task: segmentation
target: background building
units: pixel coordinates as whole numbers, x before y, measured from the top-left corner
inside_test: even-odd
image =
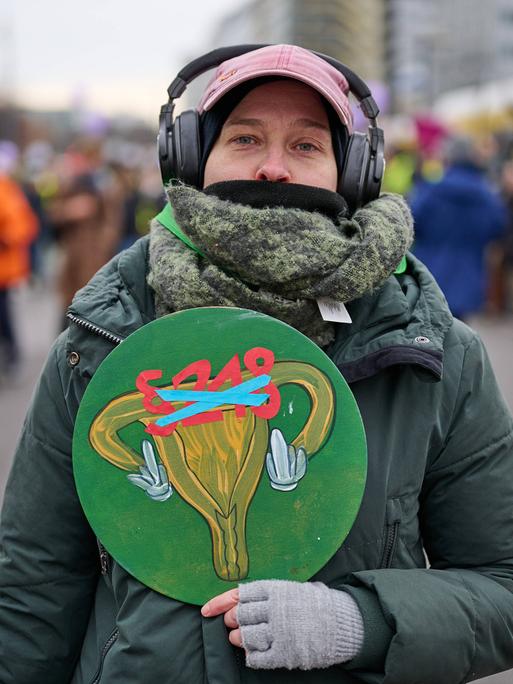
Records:
[[[495,18],[494,45],[494,66],[493,75],[501,78],[505,78],[513,76],[513,5],[511,0],[495,0],[496,4]]]
[[[479,0],[454,0],[450,3],[440,0],[386,0],[387,48],[387,73],[392,95],[393,109],[397,111],[410,112],[430,106],[440,94],[452,90],[481,83],[485,78],[497,78],[498,74],[494,69],[497,50],[494,38],[498,15],[496,0],[483,3]]]

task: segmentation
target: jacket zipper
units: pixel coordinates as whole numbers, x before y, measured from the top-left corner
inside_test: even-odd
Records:
[[[101,337],[118,346],[124,339],[86,320],[80,318],[71,313],[67,313],[66,317],[78,326],[84,328],[88,331]],[[100,655],[100,662],[91,684],[99,684],[102,675],[105,658],[118,637],[119,633],[119,629],[115,628],[104,645]],[[97,543],[99,551],[101,574],[107,576],[109,569],[109,555],[105,548],[98,538]]]
[[[396,498],[388,499],[386,506],[385,541],[380,566],[381,569],[390,568],[393,558],[397,541],[402,514],[400,500]]]
[[[99,684],[102,674],[105,659],[109,651],[116,640],[119,634],[119,629],[115,628],[104,645],[100,655],[100,661],[97,672],[96,672],[91,684]]]
[[[387,526],[387,534],[384,549],[380,566],[381,569],[389,568],[391,564],[393,555],[395,549],[398,533],[400,521],[396,521],[391,524]]]
[[[97,537],[97,544],[99,552],[101,571],[101,575],[107,575],[109,570],[109,555],[107,551],[99,539]]]
[[[67,313],[66,317],[78,326],[83,328],[106,339],[113,344],[119,345],[124,339],[90,322],[80,318],[71,313]],[[99,551],[101,570],[101,574],[104,576],[108,574],[109,566],[109,557],[105,548],[98,538],[97,543]]]
[[[68,319],[80,327],[82,327],[89,331],[106,339],[113,344],[118,345],[126,339],[116,335],[94,324],[71,313],[67,313],[66,316]]]

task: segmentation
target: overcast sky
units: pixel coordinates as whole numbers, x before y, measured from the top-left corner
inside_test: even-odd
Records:
[[[7,85],[20,103],[43,107],[67,108],[73,100],[83,99],[90,108],[101,109],[108,113],[124,111],[155,121],[160,106],[166,99],[166,88],[183,64],[201,54],[210,47],[209,40],[219,20],[232,11],[245,5],[248,0],[138,0],[80,0],[0,0],[0,76],[4,90]]]

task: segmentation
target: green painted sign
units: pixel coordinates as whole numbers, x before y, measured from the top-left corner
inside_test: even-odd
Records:
[[[235,308],[214,307],[188,310],[158,319],[135,332],[106,358],[92,379],[80,405],[73,442],[73,462],[78,494],[93,530],[111,555],[129,572],[152,589],[182,601],[199,604],[243,581],[272,578],[306,581],[327,562],[344,541],[353,524],[363,495],[367,464],[365,434],[355,399],[335,365],[313,342],[289,326],[261,313]]]

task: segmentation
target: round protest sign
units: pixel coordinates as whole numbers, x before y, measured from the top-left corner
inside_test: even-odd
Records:
[[[367,463],[364,428],[354,397],[335,365],[315,344],[294,329],[268,316],[243,309],[216,307],[182,311],[154,321],[136,331],[107,357],[91,380],[80,405],[73,441],[73,466],[79,497],[93,530],[111,555],[130,573],[152,589],[182,601],[199,604],[243,581],[267,578],[308,580],[326,563],[343,542],[355,520],[363,494]]]

